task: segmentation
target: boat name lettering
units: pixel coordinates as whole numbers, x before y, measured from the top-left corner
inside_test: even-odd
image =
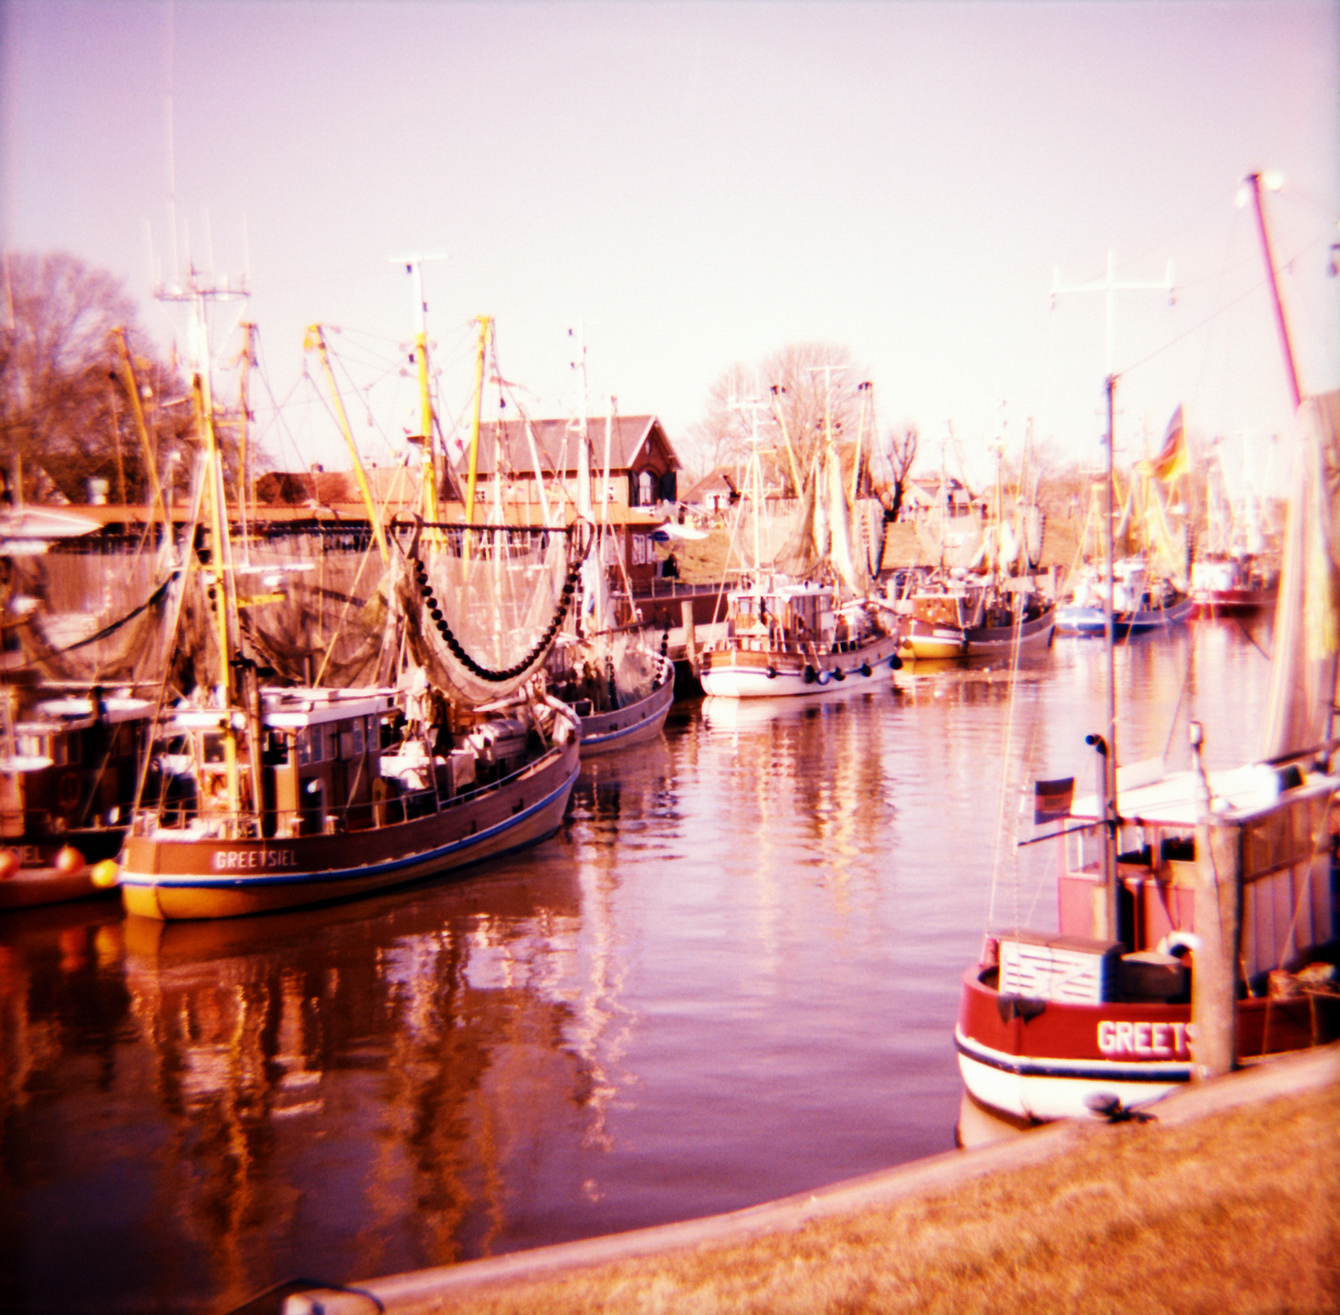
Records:
[[[290,849],[271,849],[267,848],[237,851],[215,851],[213,858],[213,870],[218,871],[250,869],[263,869],[267,870],[296,867],[295,853]]]
[[[1153,1059],[1189,1057],[1189,1046],[1192,1032],[1191,1025],[1183,1022],[1158,1023],[1104,1020],[1097,1025],[1097,1041],[1100,1052],[1106,1056],[1130,1056]]]

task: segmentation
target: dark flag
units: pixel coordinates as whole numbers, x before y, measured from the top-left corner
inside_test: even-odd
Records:
[[[1034,820],[1035,826],[1060,820],[1069,815],[1074,792],[1074,777],[1068,777],[1055,780],[1039,780],[1035,782],[1035,797]]]

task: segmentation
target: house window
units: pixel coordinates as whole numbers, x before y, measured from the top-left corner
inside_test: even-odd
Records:
[[[639,534],[632,537],[632,556],[633,564],[638,565],[645,564],[648,560],[648,536]]]
[[[637,501],[638,505],[650,505],[656,501],[657,481],[655,474],[650,470],[643,470],[638,476],[638,494]]]

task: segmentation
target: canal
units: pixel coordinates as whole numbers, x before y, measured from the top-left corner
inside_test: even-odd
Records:
[[[334,907],[217,923],[165,925],[123,917],[114,900],[6,915],[0,928],[0,1309],[23,1311],[227,1312],[269,1286],[299,1276],[331,1284],[733,1209],[952,1148],[961,1087],[951,1038],[961,970],[977,956],[990,901],[1000,917],[1053,928],[1052,868],[1038,849],[1018,851],[1020,790],[1035,776],[1093,777],[1084,734],[1104,729],[1106,668],[1101,642],[1061,638],[1020,672],[921,664],[876,695],[827,694],[803,706],[677,704],[660,740],[584,766],[563,830],[541,847],[451,879]],[[1187,718],[1204,722],[1208,765],[1227,765],[1252,752],[1268,683],[1267,633],[1222,620],[1130,642],[1117,651],[1120,756],[1187,763]]]

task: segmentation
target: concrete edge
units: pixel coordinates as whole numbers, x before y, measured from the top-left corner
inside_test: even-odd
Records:
[[[699,1247],[732,1245],[768,1234],[794,1230],[813,1221],[875,1208],[918,1194],[951,1190],[979,1177],[1044,1163],[1070,1150],[1101,1123],[1055,1123],[1011,1140],[974,1150],[956,1150],[778,1200],[726,1213],[401,1274],[330,1289],[315,1289],[286,1298],[282,1315],[366,1315],[370,1302],[382,1311],[428,1303],[438,1296],[485,1284],[528,1281],[620,1261]],[[1270,1099],[1320,1089],[1340,1079],[1340,1042],[1281,1057],[1209,1082],[1180,1089],[1150,1107],[1159,1122],[1177,1125]]]

